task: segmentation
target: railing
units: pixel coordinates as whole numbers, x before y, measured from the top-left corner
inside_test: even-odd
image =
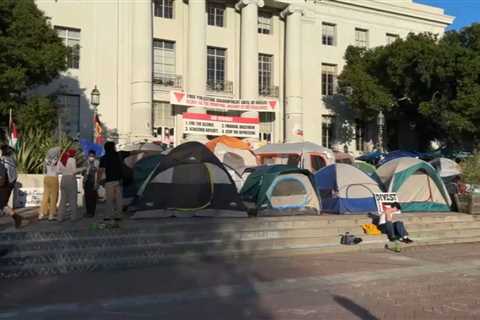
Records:
[[[153,76],[153,84],[167,87],[182,88],[182,84],[183,80],[181,75],[168,74],[158,73],[154,73]]]
[[[222,92],[232,94],[233,92],[233,82],[231,81],[221,81],[213,80],[211,81],[207,81],[207,90],[209,91],[218,92]]]
[[[273,97],[279,97],[279,87],[277,86],[272,86],[270,87],[265,87],[259,88],[259,94],[260,96]]]

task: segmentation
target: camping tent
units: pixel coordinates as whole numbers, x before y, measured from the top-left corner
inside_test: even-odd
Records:
[[[132,169],[132,176],[128,185],[124,185],[123,192],[123,196],[126,198],[132,198],[136,195],[139,190],[141,186],[148,177],[151,172],[158,166],[160,162],[166,159],[166,155],[156,154],[149,154],[151,155],[146,155],[139,160],[135,162]]]
[[[335,161],[335,163],[344,163],[353,165],[354,164],[354,160],[353,156],[348,153],[343,152],[339,151],[334,151]]]
[[[254,151],[256,155],[260,158],[260,163],[264,165],[270,165],[277,164],[290,165],[309,170],[309,171],[313,173],[326,166],[335,163],[335,158],[332,150],[329,149],[310,142],[304,142],[300,143],[270,144],[264,146]]]
[[[447,158],[437,158],[429,162],[435,168],[437,172],[442,178],[446,178],[454,176],[458,176],[462,174],[462,170],[459,164],[452,160]]]
[[[241,191],[241,196],[244,201],[254,203],[260,215],[278,214],[283,215],[292,214],[319,213],[319,203],[318,198],[312,185],[311,175],[309,171],[290,166],[281,165],[259,167],[249,175]]]
[[[243,174],[246,168],[251,167],[255,167],[258,165],[257,160],[248,143],[234,137],[222,136],[209,141],[206,145],[209,150],[213,152],[224,165],[234,181],[239,191],[244,183]]]
[[[377,169],[377,173],[388,192],[397,192],[402,211],[448,211],[451,204],[451,200],[441,179],[430,164],[420,159],[405,157],[392,160],[383,165]]]
[[[382,192],[377,182],[366,174],[354,166],[348,164],[338,163],[324,168],[314,174],[315,187],[320,197],[322,205],[322,211],[341,214],[363,213],[376,212],[377,210],[374,194]]]
[[[159,216],[189,216],[193,215],[206,216],[247,216],[245,207],[240,199],[233,181],[222,164],[203,144],[196,142],[187,142],[177,147],[164,157],[150,173],[141,186],[138,192],[136,206],[139,211],[157,211]]]
[[[355,161],[354,165],[363,172],[367,174],[368,175],[370,175],[376,172],[376,167],[371,164],[367,162],[358,160],[355,160]]]

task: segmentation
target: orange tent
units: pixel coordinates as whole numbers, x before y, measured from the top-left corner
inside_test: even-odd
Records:
[[[242,140],[235,137],[225,136],[221,136],[207,142],[206,144],[207,148],[211,151],[214,152],[216,147],[219,143],[226,145],[228,147],[235,149],[247,150],[251,150],[250,144]]]

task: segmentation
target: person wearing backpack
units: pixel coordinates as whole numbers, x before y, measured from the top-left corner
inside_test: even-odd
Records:
[[[2,145],[0,148],[1,155],[0,158],[0,207],[3,213],[11,216],[14,221],[15,228],[20,228],[22,223],[22,217],[16,213],[14,209],[8,206],[9,199],[13,189],[16,183],[17,177],[16,162],[13,157],[13,153],[11,148],[7,145]]]

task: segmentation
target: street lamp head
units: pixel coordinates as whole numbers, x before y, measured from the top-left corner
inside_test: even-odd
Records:
[[[380,111],[377,118],[377,125],[380,126],[384,126],[385,122],[385,117],[383,113],[383,111]]]
[[[91,93],[91,104],[96,107],[100,104],[100,92],[97,87],[96,84],[95,86]]]

